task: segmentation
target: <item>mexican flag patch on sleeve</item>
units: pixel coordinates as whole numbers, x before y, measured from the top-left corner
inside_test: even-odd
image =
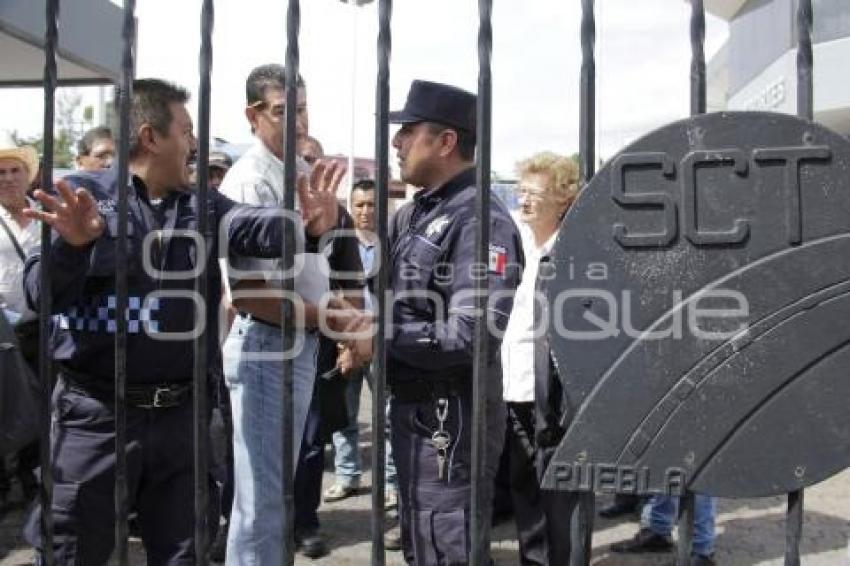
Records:
[[[495,245],[491,243],[489,246],[489,263],[488,270],[493,273],[500,275],[504,275],[507,262],[507,255],[505,247]]]

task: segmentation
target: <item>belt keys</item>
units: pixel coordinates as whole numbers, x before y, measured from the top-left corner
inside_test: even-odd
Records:
[[[444,429],[448,414],[448,399],[440,397],[437,401],[436,411],[435,411],[438,424],[438,428],[433,434],[431,438],[431,442],[437,454],[437,471],[439,480],[443,480],[445,475],[445,469],[448,449],[451,445],[452,439],[450,433]]]

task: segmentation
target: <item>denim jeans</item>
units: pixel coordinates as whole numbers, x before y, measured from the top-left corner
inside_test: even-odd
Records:
[[[238,315],[224,346],[225,379],[230,393],[233,421],[234,471],[235,489],[227,543],[227,564],[240,565],[281,564],[282,500],[281,474],[282,470],[282,363],[278,360],[248,360],[249,354],[262,353],[268,357],[282,350],[281,332],[276,328]],[[312,395],[315,376],[315,359],[318,341],[315,335],[300,333],[296,340],[304,339],[303,346],[293,360],[294,446],[293,467],[297,461],[307,412]]]
[[[357,375],[349,376],[346,388],[346,407],[348,415],[349,425],[340,431],[333,433],[332,439],[335,451],[335,470],[337,481],[340,485],[349,487],[358,485],[362,471],[361,456],[359,450],[359,429],[357,418],[359,412],[360,398],[364,377],[368,378],[368,369],[358,370]],[[389,424],[389,400],[387,406],[385,454],[385,471],[386,485],[388,489],[396,489],[396,471],[391,448]]]
[[[694,533],[692,547],[692,553],[708,556],[714,553],[716,502],[716,498],[697,494],[695,498],[694,519]],[[656,533],[667,536],[671,534],[678,515],[679,497],[654,495],[643,508],[641,521],[642,525],[649,528]]]

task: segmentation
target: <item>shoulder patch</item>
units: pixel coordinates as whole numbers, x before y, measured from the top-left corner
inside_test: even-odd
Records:
[[[506,248],[491,243],[489,246],[489,261],[488,270],[493,273],[500,275],[504,275],[507,263],[507,253]]]
[[[116,209],[116,204],[114,200],[110,199],[96,201],[98,210],[102,214],[110,214],[115,213]]]
[[[445,228],[451,221],[448,215],[441,215],[435,219],[430,222],[426,229],[425,234],[425,238],[430,238],[433,236],[437,236],[442,233]]]

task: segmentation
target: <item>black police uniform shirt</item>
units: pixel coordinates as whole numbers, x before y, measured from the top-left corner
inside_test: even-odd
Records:
[[[390,382],[425,378],[448,379],[469,375],[473,361],[475,306],[474,288],[477,277],[488,276],[488,316],[490,327],[499,332],[488,332],[490,360],[497,357],[502,334],[507,323],[513,303],[513,293],[519,283],[524,261],[520,236],[515,224],[503,204],[495,198],[491,199],[490,218],[489,260],[487,266],[476,265],[476,189],[473,169],[468,169],[438,188],[420,191],[394,215],[389,232],[389,287],[392,291],[393,327],[388,339],[387,377]]]
[[[127,262],[129,297],[127,316],[127,381],[134,384],[152,384],[186,382],[192,380],[194,356],[192,330],[206,325],[208,361],[216,363],[219,306],[221,295],[221,276],[219,264],[220,221],[226,226],[227,247],[232,254],[265,258],[280,257],[283,223],[279,215],[266,208],[241,205],[214,191],[209,191],[209,247],[206,257],[199,257],[203,247],[198,245],[198,200],[196,192],[189,190],[172,190],[159,202],[149,200],[143,181],[134,176],[128,189]],[[57,315],[52,338],[54,358],[64,370],[80,379],[95,380],[107,386],[114,380],[114,342],[117,323],[115,279],[117,268],[118,206],[117,167],[100,172],[74,174],[64,179],[73,187],[86,187],[93,197],[105,222],[105,231],[95,242],[85,247],[73,247],[54,233],[51,255],[52,312]],[[35,310],[39,304],[41,256],[37,253],[28,258],[25,270],[25,285],[29,303]],[[204,260],[207,264],[206,299],[201,306],[194,290],[195,276]],[[301,222],[295,227],[296,239],[303,243]],[[172,236],[155,235],[159,229]]]

